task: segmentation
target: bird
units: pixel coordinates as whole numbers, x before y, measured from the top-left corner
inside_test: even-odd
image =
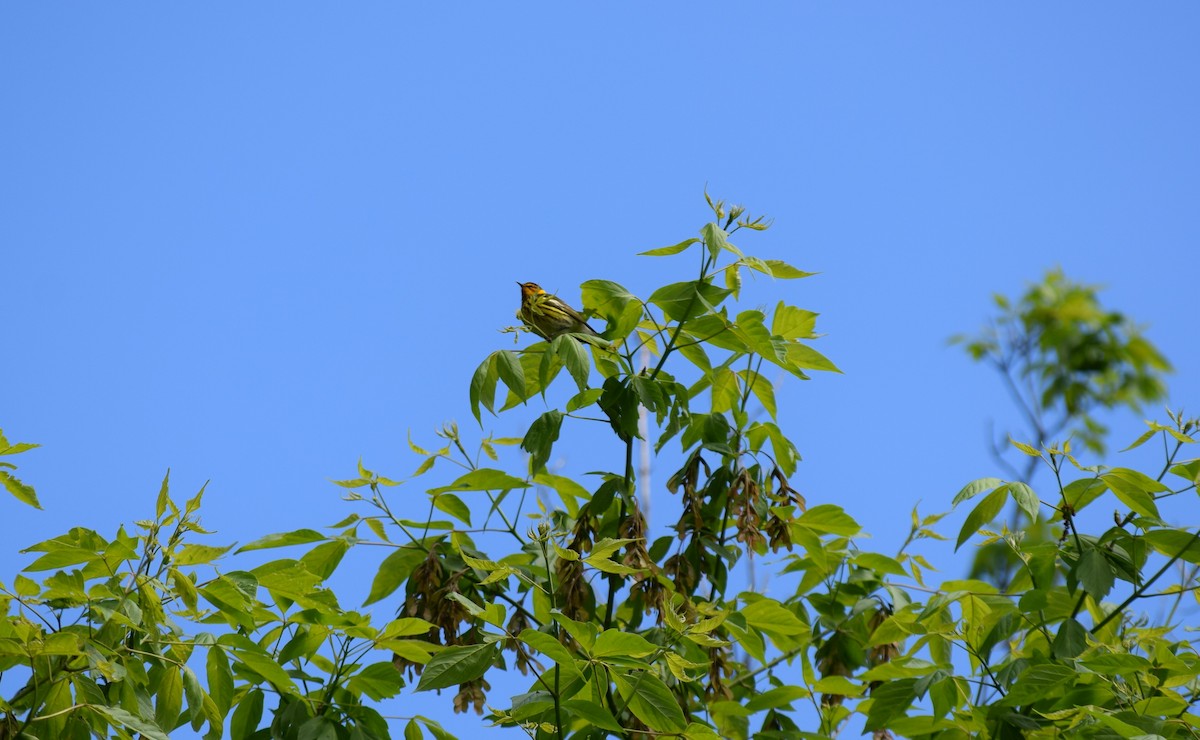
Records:
[[[559,298],[546,292],[541,286],[534,282],[517,282],[521,289],[521,304],[516,316],[531,330],[545,340],[549,341],[565,333],[580,333],[596,336],[600,336],[588,323],[584,316]]]

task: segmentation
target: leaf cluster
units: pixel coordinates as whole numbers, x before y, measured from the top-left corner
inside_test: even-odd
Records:
[[[520,436],[468,439],[453,422],[438,430],[433,450],[408,440],[419,464],[404,481],[358,465],[351,478],[335,481],[354,511],[324,532],[309,528],[269,535],[239,548],[198,544],[201,492],[178,508],[164,479],[153,517],[109,539],[79,528],[31,547],[31,566],[1,593],[0,670],[24,671],[26,685],[0,703],[0,737],[163,737],[186,726],[212,737],[385,738],[392,732],[380,704],[404,689],[448,693],[450,707],[535,738],[834,738],[855,722],[878,739],[1197,737],[1200,659],[1180,624],[1200,592],[1200,528],[1166,522],[1159,505],[1168,496],[1196,496],[1200,460],[1187,457],[1199,423],[1174,413],[1167,424],[1153,422],[1131,448],[1160,437],[1166,458],[1159,474],[1079,464],[1070,441],[1051,445],[1042,414],[1060,406],[1068,412],[1154,397],[1164,360],[1136,339],[1120,315],[1098,311],[1093,292],[1055,278],[998,323],[1004,333],[968,346],[1021,378],[1037,377],[1055,390],[1030,401],[1039,434],[1013,449],[1052,472],[1055,484],[1039,494],[1027,477],[981,478],[962,487],[951,506],[968,508],[954,544],[1000,547],[1017,563],[1003,585],[975,578],[934,581],[935,567],[914,544],[941,542],[943,513],[912,514],[908,537],[895,554],[872,551],[858,522],[838,504],[809,504],[792,483],[801,455],[780,424],[776,385],[838,368],[814,348],[816,313],[780,301],[769,307],[744,305],[750,276],[789,281],[811,275],[784,262],[754,256],[733,243],[770,225],[738,206],[707,199],[715,218],[684,241],[643,253],[681,265],[686,278],[639,297],[612,280],[588,280],[581,290],[584,313],[605,325],[599,336],[575,332],[488,354],[471,377],[468,402],[477,423],[530,403],[544,406]],[[550,466],[567,427],[590,423],[612,432],[596,454],[610,463],[578,479]],[[344,609],[327,582],[351,552],[375,554],[366,602],[386,617]],[[639,447],[666,468],[654,529],[635,493]],[[403,717],[405,739],[452,737],[435,720]],[[1079,514],[1105,501],[1117,508],[1112,526],[1085,532]],[[303,548],[301,556],[237,568],[222,566],[284,547]],[[766,562],[777,580],[769,592],[737,567]],[[1023,515],[1012,527],[991,524],[1010,501]],[[1154,619],[1141,607],[1164,604],[1166,613]]]

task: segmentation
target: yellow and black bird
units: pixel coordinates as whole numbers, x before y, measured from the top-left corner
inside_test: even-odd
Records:
[[[560,299],[544,290],[536,282],[518,282],[521,288],[521,304],[516,316],[536,334],[548,341],[564,333],[580,333],[600,336],[589,324],[584,316]]]

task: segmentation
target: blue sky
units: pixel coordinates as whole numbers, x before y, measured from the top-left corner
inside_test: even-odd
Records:
[[[986,450],[987,422],[1016,423],[999,382],[945,340],[983,324],[994,292],[1013,294],[1056,264],[1075,280],[1105,285],[1104,301],[1136,318],[1177,369],[1169,381],[1173,406],[1200,407],[1200,353],[1194,340],[1200,193],[1200,10],[1194,4],[1003,4],[764,4],[750,8],[672,2],[645,6],[270,3],[237,6],[6,4],[0,11],[0,304],[5,314],[0,372],[0,425],[10,438],[44,445],[20,458],[22,478],[37,487],[46,511],[4,502],[3,582],[26,562],[14,550],[79,524],[105,532],[149,514],[165,469],[182,497],[209,482],[204,521],[224,542],[336,521],[349,511],[328,479],[352,476],[356,460],[399,478],[415,467],[404,437],[434,444],[433,429],[452,418],[473,435],[466,390],[477,362],[513,341],[496,330],[513,323],[518,280],[534,280],[577,302],[580,281],[611,278],[644,295],[661,283],[691,278],[691,264],[634,255],[691,236],[706,219],[702,190],[774,217],[775,227],[739,246],[822,274],[796,283],[754,283],[746,300],[773,304],[778,298],[821,313],[819,348],[846,372],[780,387],[781,421],[806,457],[796,481],[810,502],[839,502],[890,552],[903,540],[912,504],[942,511],[966,480],[998,473]],[[538,407],[486,421],[487,432],[518,436]],[[591,448],[562,451],[567,473],[610,463]],[[1142,431],[1138,415],[1119,414],[1114,449]],[[345,586],[347,606],[365,596],[370,572]]]

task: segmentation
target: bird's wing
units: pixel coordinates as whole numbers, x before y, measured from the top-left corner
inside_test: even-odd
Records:
[[[579,322],[591,335],[600,336],[587,322],[587,318],[568,304],[560,301],[562,310],[574,320]]]

